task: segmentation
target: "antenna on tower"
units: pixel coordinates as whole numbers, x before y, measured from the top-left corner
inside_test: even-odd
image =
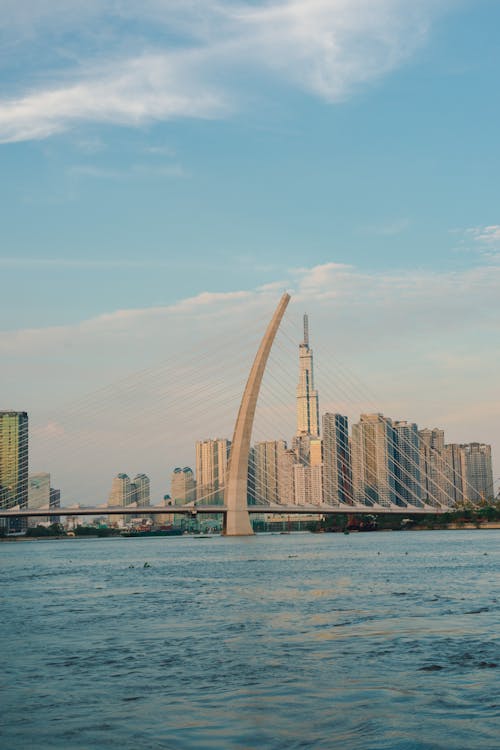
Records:
[[[309,346],[309,336],[308,319],[308,315],[304,313],[303,320],[303,331],[304,329],[303,343],[307,346]]]

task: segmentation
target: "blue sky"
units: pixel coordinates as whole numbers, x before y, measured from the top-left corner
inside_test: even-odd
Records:
[[[498,304],[500,225],[498,193],[498,95],[500,6],[493,1],[311,0],[242,1],[158,0],[108,2],[45,0],[19,3],[3,0],[0,24],[0,203],[2,207],[0,227],[0,355],[4,363],[0,386],[7,407],[28,408],[36,421],[64,397],[71,400],[133,369],[138,360],[123,358],[111,330],[119,319],[123,335],[140,346],[141,362],[153,363],[158,355],[158,334],[136,333],[137,320],[160,320],[184,331],[184,343],[197,334],[194,311],[223,311],[241,291],[242,310],[270,309],[281,288],[293,289],[298,305],[316,311],[318,338],[334,319],[343,332],[338,344],[366,382],[377,381],[382,409],[400,408],[398,416],[427,421],[426,394],[441,387],[436,368],[429,362],[425,381],[419,369],[428,353],[438,353],[454,382],[454,401],[436,413],[454,439],[497,440]],[[411,384],[395,404],[383,371]],[[87,337],[83,349],[69,347],[76,333]],[[373,336],[380,340],[376,352],[371,350]],[[58,368],[46,365],[51,352]]]

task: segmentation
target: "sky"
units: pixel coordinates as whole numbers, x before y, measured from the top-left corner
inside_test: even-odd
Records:
[[[498,95],[500,6],[492,0],[240,0],[112,0],[0,0],[0,363],[1,407],[30,411],[32,471],[50,471],[66,498],[105,496],[115,472],[151,473],[157,498],[166,490],[172,467],[193,462],[193,441],[223,430],[228,436],[252,350],[284,288],[291,292],[289,341],[300,340],[300,314],[308,311],[324,407],[345,409],[353,420],[366,404],[351,383],[349,405],[339,396],[333,362],[348,368],[371,394],[370,409],[445,429],[448,441],[493,443],[496,477],[500,475],[498,368],[500,249]],[[186,373],[195,370],[200,384],[206,373],[195,357],[209,364],[214,394],[228,394],[220,424],[213,408],[196,411]],[[278,395],[293,408],[296,367],[293,346],[284,345],[279,380],[291,386]],[[123,422],[124,398],[130,402],[128,422]],[[278,427],[293,432],[293,417]],[[149,402],[149,422],[140,423]]]

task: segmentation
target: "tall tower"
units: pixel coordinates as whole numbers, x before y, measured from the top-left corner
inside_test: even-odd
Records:
[[[280,457],[286,450],[286,442],[283,440],[257,442],[254,447],[253,454],[255,497],[259,504],[275,504],[279,502],[279,463]]]
[[[438,428],[430,429],[426,428],[419,431],[420,449],[420,468],[423,499],[426,504],[433,505],[450,504],[450,486],[445,473],[445,444],[444,431]]]
[[[376,503],[386,506],[397,504],[394,448],[395,444],[394,431],[392,421],[381,414],[361,414],[359,422],[352,426],[352,466],[354,497],[356,502],[360,504],[369,504]]]
[[[228,456],[231,443],[226,439],[210,439],[203,441],[197,441],[196,446],[196,499],[208,505],[213,504],[222,504],[226,475]]]
[[[26,412],[8,411],[0,411],[0,507],[6,509],[18,506],[22,509],[27,507],[28,501],[28,416]],[[0,521],[3,526],[12,531],[19,531],[27,525],[20,519],[10,519],[6,521]]]
[[[335,413],[324,413],[322,422],[323,442],[323,487],[324,503],[337,506],[340,502],[346,504],[353,504],[351,453],[349,444],[348,429],[348,417]]]
[[[405,421],[395,421],[393,425],[395,442],[395,460],[396,488],[398,499],[413,505],[421,505],[421,501],[423,492],[422,488],[420,464],[420,439],[417,424]]]
[[[304,335],[302,343],[299,346],[299,380],[296,393],[297,401],[297,436],[311,436],[315,437],[319,436],[319,416],[318,393],[314,389],[313,366],[313,354],[312,350],[309,346],[309,338],[308,317],[306,313],[304,316]]]
[[[446,490],[451,499],[450,505],[461,504],[466,496],[466,476],[465,456],[461,444],[446,444],[444,450],[444,468],[446,480]]]
[[[465,493],[467,499],[473,502],[494,498],[491,450],[491,446],[487,444],[481,444],[476,442],[463,445],[462,450],[464,457],[466,486]]]

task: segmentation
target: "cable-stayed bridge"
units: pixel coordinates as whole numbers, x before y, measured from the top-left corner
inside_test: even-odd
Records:
[[[431,480],[425,484],[420,474],[420,456],[402,430],[397,447],[393,433],[387,434],[386,445],[392,456],[387,462],[384,482],[367,466],[362,499],[356,498],[349,485],[351,481],[345,474],[343,489],[324,480],[321,503],[297,503],[269,501],[269,486],[277,479],[267,467],[253,478],[256,504],[249,503],[249,462],[257,399],[260,404],[259,418],[267,434],[276,435],[284,412],[294,400],[289,398],[295,387],[289,381],[291,369],[288,363],[277,367],[276,353],[289,355],[291,346],[296,351],[296,330],[283,329],[282,322],[290,297],[284,293],[261,341],[249,374],[242,398],[227,387],[226,371],[215,350],[212,363],[203,355],[194,354],[191,366],[177,367],[173,393],[165,392],[162,398],[170,402],[172,411],[179,410],[183,427],[187,429],[190,407],[193,427],[199,430],[198,421],[203,415],[211,420],[225,410],[229,420],[234,420],[237,402],[241,398],[227,466],[218,465],[212,478],[220,500],[213,502],[213,490],[197,493],[197,500],[180,505],[94,504],[82,505],[74,495],[72,503],[61,508],[0,508],[0,518],[55,516],[114,516],[223,514],[226,535],[244,535],[253,533],[249,516],[256,514],[324,516],[334,514],[417,514],[440,513],[450,510],[457,502],[452,466],[442,459],[433,463]],[[301,352],[301,378],[297,400],[300,405],[299,423],[304,431],[309,429],[308,410],[318,412],[317,395],[312,380],[312,355],[306,321]],[[360,386],[337,360],[329,370],[322,357],[322,368],[329,381],[335,383],[336,391],[332,403],[358,404]],[[103,392],[103,399],[107,402],[116,398],[122,413],[133,407],[137,383],[126,380]],[[237,339],[224,343],[223,349],[231,352],[231,363],[238,366],[243,377],[245,364],[240,352],[249,346],[245,335],[240,350],[236,349]],[[119,442],[121,446],[144,423],[144,413],[131,410],[133,430],[124,430]],[[366,430],[363,439],[369,455],[379,450],[376,433]],[[83,404],[76,416],[84,425],[88,417],[88,405]],[[83,470],[78,447],[73,447],[73,459],[79,473]],[[60,450],[65,451],[70,442],[63,433],[60,437]],[[312,469],[312,457],[301,456],[301,465]],[[270,387],[260,396],[261,384],[265,374]],[[140,448],[141,456],[150,445],[145,444],[142,432]],[[116,441],[116,432],[105,448],[112,448]],[[110,425],[103,423],[104,442]],[[319,415],[313,428],[319,432]],[[157,412],[159,401],[152,406],[152,411]],[[310,396],[303,390],[309,386],[311,390]],[[167,380],[161,372],[156,378]],[[273,366],[269,373],[268,358]],[[310,398],[316,398],[315,408]]]

